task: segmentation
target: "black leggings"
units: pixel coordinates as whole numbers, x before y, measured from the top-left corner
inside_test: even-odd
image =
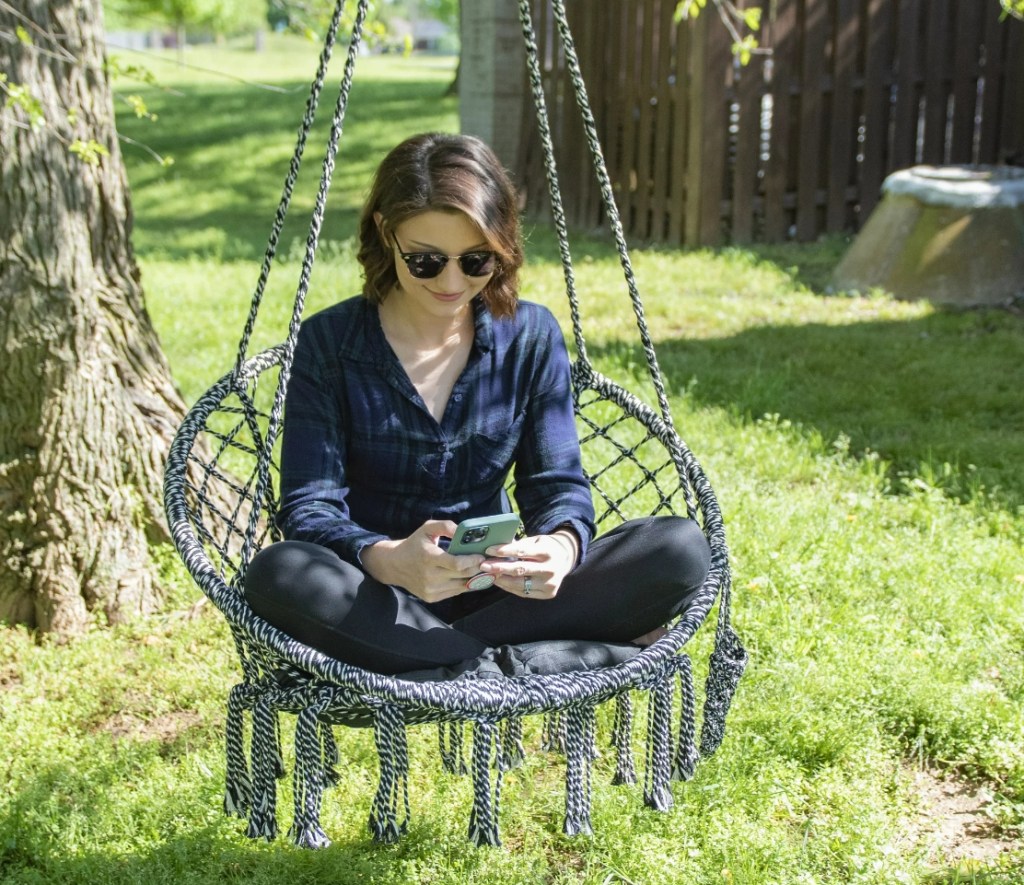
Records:
[[[378,582],[325,547],[293,540],[270,544],[251,561],[243,592],[255,612],[294,638],[339,660],[379,673],[391,674],[449,665],[475,658],[497,646],[558,639],[628,642],[664,624],[684,610],[702,584],[710,567],[710,550],[696,522],[672,515],[628,521],[592,541],[584,561],[564,579],[555,599],[527,599],[496,588],[464,594],[428,605],[404,590]]]

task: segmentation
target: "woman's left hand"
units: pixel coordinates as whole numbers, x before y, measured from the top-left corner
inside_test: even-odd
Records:
[[[489,557],[480,566],[480,571],[493,575],[497,586],[513,594],[533,599],[551,599],[556,596],[562,582],[576,564],[578,557],[579,543],[574,533],[563,529],[552,534],[531,536],[522,539],[488,548],[485,554]]]

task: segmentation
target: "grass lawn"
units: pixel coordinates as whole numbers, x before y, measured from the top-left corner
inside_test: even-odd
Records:
[[[1008,310],[952,312],[889,298],[826,296],[828,274],[844,244],[833,239],[812,245],[688,251],[638,247],[634,260],[679,428],[711,477],[723,507],[735,569],[735,624],[752,654],[719,753],[701,763],[692,782],[674,785],[676,808],[665,816],[644,809],[639,788],[609,786],[615,755],[606,751],[595,765],[594,838],[563,837],[560,761],[537,751],[504,781],[501,850],[473,849],[465,839],[471,784],[439,773],[433,728],[411,730],[413,816],[407,837],[395,847],[374,846],[365,827],[377,772],[370,732],[338,730],[342,782],[326,796],[324,825],[334,844],[320,853],[245,840],[241,823],[222,814],[224,700],[239,673],[229,632],[167,549],[159,552],[169,596],[167,614],[58,645],[10,628],[0,630],[0,766],[9,787],[0,795],[0,883],[608,883],[788,885],[792,883],[1024,883],[1024,403],[1024,317]],[[316,60],[317,47],[275,40],[263,56],[241,48],[192,50],[185,70],[170,55],[148,62],[162,89],[117,82],[120,93],[142,93],[156,123],[121,114],[124,133],[175,163],[161,168],[142,149],[125,146],[136,217],[135,242],[149,309],[188,402],[231,367]],[[451,59],[364,58],[360,65],[307,311],[358,291],[352,241],[355,213],[380,155],[407,133],[458,127],[457,103],[442,94],[452,74]],[[647,389],[615,252],[603,239],[576,237],[574,249],[590,354],[604,373]],[[284,337],[328,125],[317,125],[256,336],[258,347]],[[569,318],[554,239],[544,225],[529,225],[524,295]],[[278,801],[285,829],[290,811],[290,780],[283,780]],[[694,661],[706,659],[711,635],[699,636]],[[526,741],[536,747],[538,724],[532,723]]]

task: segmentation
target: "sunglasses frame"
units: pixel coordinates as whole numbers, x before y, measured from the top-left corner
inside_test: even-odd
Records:
[[[454,256],[443,253],[426,251],[404,252],[396,236],[395,241],[399,255],[405,263],[410,275],[417,279],[426,280],[435,279],[443,272],[450,260],[457,261],[461,272],[468,277],[473,278],[485,277],[493,274],[497,270],[498,254],[493,250],[475,250]],[[486,256],[485,263],[489,260],[493,262],[489,268],[482,272],[470,272],[463,263],[464,259],[472,258],[478,256]],[[429,259],[439,264],[435,273],[423,273],[412,264],[418,259]]]

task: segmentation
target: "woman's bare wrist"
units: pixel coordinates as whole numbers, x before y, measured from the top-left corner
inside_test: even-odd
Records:
[[[571,556],[572,568],[579,562],[580,547],[580,543],[575,531],[570,528],[560,528],[552,533],[552,537],[559,539],[564,539],[566,543]]]
[[[384,540],[365,547],[360,554],[361,563],[365,572],[376,580],[386,584],[395,583],[397,575],[390,573],[394,570],[389,568],[393,552],[398,542],[391,540]]]

